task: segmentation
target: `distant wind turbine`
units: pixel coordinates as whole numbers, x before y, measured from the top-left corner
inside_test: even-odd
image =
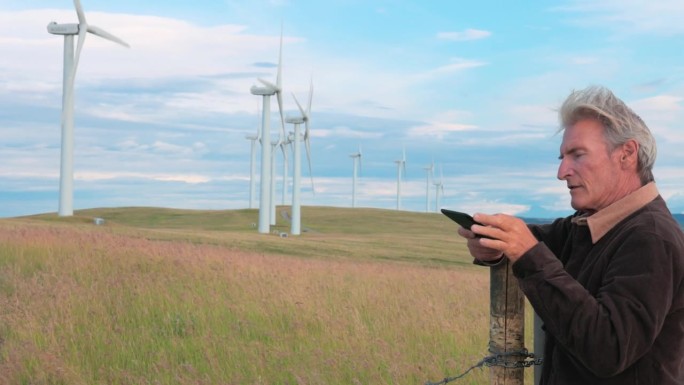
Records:
[[[440,164],[440,178],[438,182],[437,181],[433,182],[434,187],[435,185],[436,191],[436,207],[435,212],[439,212],[439,211],[441,207],[441,198],[443,195],[444,191],[443,182],[443,178],[442,167]]]
[[[430,212],[430,187],[431,179],[433,179],[434,160],[429,166],[422,168],[427,171],[426,172],[426,213]]]
[[[251,141],[250,164],[250,179],[249,202],[249,208],[252,209],[254,208],[254,201],[256,182],[255,176],[256,172],[256,143],[261,140],[260,133],[260,128],[258,124],[257,125],[256,135],[247,135],[245,138]],[[257,101],[257,116],[259,113],[259,107]]]
[[[62,138],[61,147],[60,192],[58,216],[73,216],[73,166],[74,120],[74,89],[75,77],[82,49],[87,33],[91,33],[129,48],[128,43],[98,27],[88,24],[83,10],[79,0],[73,0],[78,19],[78,24],[60,24],[53,22],[48,24],[47,29],[49,33],[64,36],[63,83],[62,113],[61,120],[61,134]],[[74,35],[78,35],[78,41],[76,51],[74,54]]]
[[[294,124],[294,130],[293,143],[294,147],[292,203],[291,235],[301,235],[301,201],[300,197],[301,173],[301,141],[300,124],[305,123],[305,132],[303,136],[307,157],[313,193],[315,192],[312,173],[310,147],[310,121],[313,92],[313,84],[310,83],[309,98],[306,111],[304,110],[294,94],[293,97],[302,115],[287,119],[288,123]]]
[[[406,159],[405,148],[402,153],[402,159],[395,161],[397,165],[397,210],[401,210],[401,187],[403,175],[404,174],[406,173]],[[402,173],[403,170],[403,174]]]
[[[288,171],[289,167],[288,154],[292,146],[293,138],[288,135],[285,140],[280,143],[280,146],[283,152],[284,159],[283,164],[282,190],[282,205],[284,206],[287,200],[288,182]],[[287,118],[285,122],[288,122]]]
[[[356,192],[357,176],[357,172],[361,169],[362,155],[361,147],[359,146],[358,152],[349,155],[353,160],[353,167],[352,190],[352,208],[356,207]]]
[[[270,232],[271,216],[271,181],[272,177],[271,168],[272,147],[271,143],[270,122],[270,97],[276,94],[281,120],[282,129],[281,132],[281,140],[284,135],[284,123],[282,107],[282,46],[283,38],[281,29],[280,48],[276,85],[261,78],[257,79],[264,86],[252,86],[250,90],[251,94],[263,96],[262,121],[261,139],[262,147],[260,185],[260,198],[258,228],[259,233],[266,234]]]

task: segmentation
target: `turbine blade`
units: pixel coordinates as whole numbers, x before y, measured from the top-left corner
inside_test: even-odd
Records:
[[[309,95],[307,111],[307,119],[311,112],[311,109],[313,93],[313,83],[311,78],[310,84]]]
[[[107,32],[100,28],[95,26],[88,25],[87,27],[87,31],[108,40],[112,41],[121,45],[125,47],[130,48],[130,45],[121,39],[115,36],[108,32]]]
[[[307,136],[304,140],[306,149],[308,164],[310,177],[311,181],[312,189],[313,194],[315,195],[315,190],[312,172],[311,155],[310,142]]]
[[[285,134],[285,120],[284,118],[282,106],[283,106],[282,95],[281,91],[277,91],[277,98],[280,116],[281,124],[281,141],[284,140]]]
[[[280,147],[283,154],[285,167],[288,169],[289,169],[288,157],[286,149],[288,142],[285,141],[280,144]]]
[[[359,164],[359,173],[361,173],[362,167],[362,160],[363,156],[361,150],[361,146],[359,146],[358,154]]]
[[[304,121],[305,125],[305,129],[304,138],[306,140],[308,140],[310,136],[310,123],[308,119]]]
[[[278,88],[276,85],[262,78],[258,78],[257,80],[263,84],[268,87],[275,92],[277,92]]]
[[[86,33],[87,29],[79,26],[79,30],[77,48],[75,54],[73,67],[71,77],[72,87],[75,80],[75,77],[79,63],[81,53],[84,43],[86,37]]]
[[[306,114],[301,105],[298,101],[295,94],[293,92],[292,95],[302,115],[302,117],[306,117]]]
[[[80,0],[74,0],[74,4],[76,12],[78,17],[79,23],[80,26],[88,24],[87,23],[85,16]]]
[[[282,58],[283,36],[283,25],[281,21],[281,31],[280,44],[279,57],[278,68],[277,77],[276,81],[277,89],[280,90],[282,89]]]
[[[257,120],[258,118],[257,125],[256,133],[257,139],[260,143],[261,141],[261,124],[260,117],[261,113],[259,104],[259,100],[258,98],[256,102],[257,104]]]

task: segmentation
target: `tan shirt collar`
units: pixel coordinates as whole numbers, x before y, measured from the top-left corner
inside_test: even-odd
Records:
[[[633,213],[646,205],[655,199],[659,194],[654,182],[651,182],[592,215],[575,217],[571,222],[581,225],[588,225],[592,239],[592,243],[596,243],[608,232],[621,221]]]

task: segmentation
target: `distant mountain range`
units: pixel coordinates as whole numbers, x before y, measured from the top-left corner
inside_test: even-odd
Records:
[[[522,218],[526,223],[531,224],[543,224],[550,223],[556,218]],[[675,219],[679,224],[682,229],[684,229],[684,214],[672,214]]]

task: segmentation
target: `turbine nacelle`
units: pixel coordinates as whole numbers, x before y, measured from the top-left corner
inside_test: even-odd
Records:
[[[302,124],[306,122],[306,120],[305,118],[301,116],[291,117],[288,116],[286,119],[286,123],[295,124]]]
[[[276,90],[275,90],[270,87],[262,87],[254,85],[250,88],[250,92],[252,95],[265,96],[272,96],[276,94]]]
[[[55,22],[52,22],[47,25],[47,31],[52,34],[59,35],[77,35],[79,32],[79,24],[70,23],[68,24],[59,24]]]

